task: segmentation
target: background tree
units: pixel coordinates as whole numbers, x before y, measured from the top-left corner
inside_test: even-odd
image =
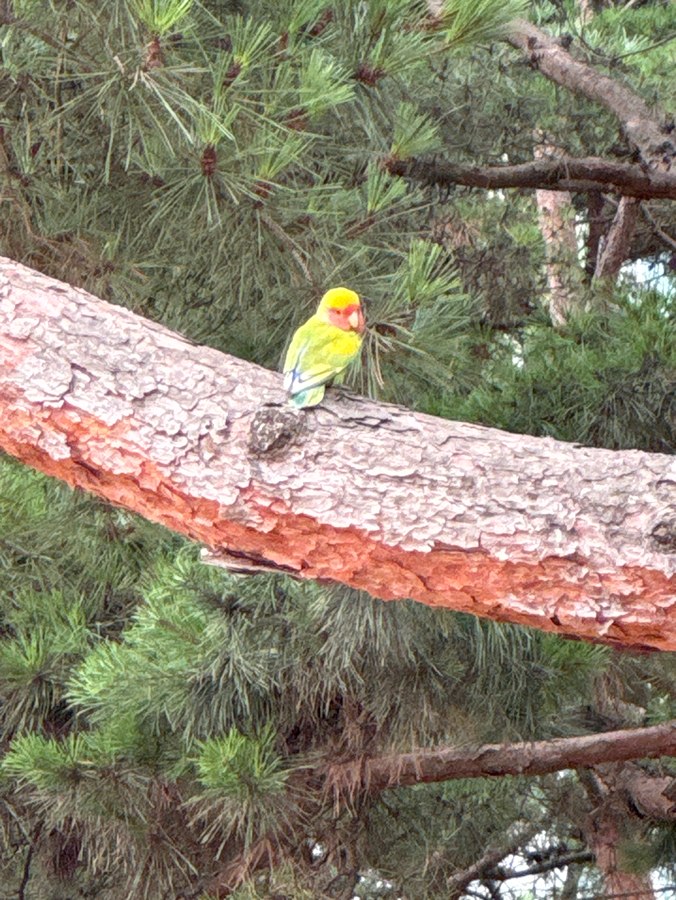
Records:
[[[671,260],[676,242],[669,167],[675,7],[661,1],[589,4],[452,2],[433,8],[408,0],[243,2],[144,0],[52,2],[6,0],[1,5],[1,252],[180,330],[195,340],[276,368],[287,338],[329,284],[348,283],[369,300],[364,374],[354,376],[357,389],[433,413],[598,446],[673,451],[675,359]],[[593,770],[457,781],[447,769],[437,781],[396,787],[403,754],[452,745],[473,755],[479,743],[593,734],[676,719],[672,655],[638,657],[402,603],[388,605],[351,592],[269,576],[241,579],[200,565],[195,548],[135,517],[69,491],[3,458],[0,471],[2,809],[5,875],[16,896],[176,897],[235,892],[239,897],[455,897],[464,892],[491,899],[508,891],[516,873],[565,873],[565,896],[652,891],[646,872],[673,878],[674,832],[669,761],[624,764],[599,757]],[[535,188],[570,190],[581,257],[578,271],[568,253],[567,311],[553,325],[546,306],[547,240],[539,226]],[[565,82],[573,59],[580,78],[609,77],[620,93],[617,110]],[[538,135],[565,157],[531,176],[483,190],[510,167],[537,164]],[[370,765],[387,755],[390,790],[369,779]],[[599,272],[598,262],[617,234],[611,269]],[[622,102],[641,114],[638,129],[622,119]],[[533,22],[506,26],[519,13]]]

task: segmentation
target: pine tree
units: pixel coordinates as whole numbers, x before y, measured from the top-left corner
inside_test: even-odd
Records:
[[[532,193],[441,186],[396,171],[413,160],[491,167],[531,162],[538,139],[568,155],[634,162],[612,113],[546,79],[505,39],[511,18],[522,13],[617,79],[669,113],[675,8],[661,2],[586,4],[449,0],[442,7],[405,0],[282,0],[127,0],[56,2],[8,0],[0,5],[2,252],[216,347],[274,369],[290,332],[310,313],[324,287],[345,282],[366,298],[369,329],[357,390],[436,414],[603,447],[672,451],[674,444],[674,357],[672,265],[676,223],[669,199],[644,201],[624,276],[617,285],[594,280],[601,231],[608,237],[620,193],[573,190],[569,214],[588,234],[583,265],[568,259],[573,295],[568,319],[553,326],[545,304],[547,248]],[[651,806],[636,785],[664,788],[675,767],[668,761],[538,776],[454,780],[377,792],[362,776],[371,758],[451,745],[471,751],[482,743],[564,737],[674,720],[676,673],[671,655],[638,657],[403,602],[384,604],[356,592],[272,576],[236,577],[200,564],[197,548],[141,519],[64,488],[3,458],[0,470],[2,815],[4,872],[16,896],[182,897],[233,893],[237,897],[458,897],[470,887],[483,899],[509,891],[511,869],[543,873],[567,868],[566,896],[583,897],[603,890],[591,855],[606,852],[593,822],[615,826],[619,871],[643,878],[651,869],[673,879],[675,829],[667,801]]]

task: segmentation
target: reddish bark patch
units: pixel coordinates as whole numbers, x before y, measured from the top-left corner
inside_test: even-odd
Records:
[[[640,648],[676,649],[676,619],[670,614],[676,601],[676,583],[662,573],[642,567],[623,567],[604,575],[594,571],[582,559],[550,558],[531,564],[498,559],[485,552],[434,548],[427,552],[386,545],[366,531],[353,526],[339,528],[295,512],[281,500],[262,500],[253,484],[239,491],[237,512],[210,499],[194,496],[177,484],[139,450],[137,458],[127,442],[128,425],[122,421],[111,427],[76,410],[44,407],[42,418],[45,436],[67,435],[67,441],[56,454],[53,442],[36,439],[39,420],[9,403],[0,427],[0,444],[5,450],[35,468],[143,515],[214,549],[223,548],[257,556],[293,571],[303,578],[338,581],[386,600],[406,597],[431,605],[536,627],[551,632]],[[109,469],[94,464],[87,448],[94,440],[112,448],[123,446],[119,460],[112,450]]]

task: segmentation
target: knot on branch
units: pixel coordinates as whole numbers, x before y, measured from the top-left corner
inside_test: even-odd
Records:
[[[264,456],[280,453],[300,435],[303,429],[303,417],[299,411],[291,408],[271,405],[267,405],[258,409],[254,416],[251,426],[248,447],[253,456]]]
[[[676,552],[676,521],[667,521],[665,520],[657,524],[652,530],[651,535],[653,541],[659,549],[665,552]]]

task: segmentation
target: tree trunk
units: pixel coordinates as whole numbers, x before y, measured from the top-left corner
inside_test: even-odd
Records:
[[[621,266],[628,257],[637,222],[640,202],[636,198],[628,197],[622,197],[612,224],[598,257],[595,275],[595,279],[615,279],[619,273]]]
[[[627,900],[652,900],[654,894],[649,873],[636,873],[628,870],[621,853],[622,841],[631,834],[632,826],[636,826],[636,819],[630,812],[628,801],[636,802],[628,791],[626,771],[639,771],[638,767],[621,764],[600,767],[591,778],[597,777],[598,788],[605,798],[596,807],[588,818],[584,830],[587,844],[595,857],[596,864],[602,874],[607,897],[621,897]],[[671,779],[656,779],[663,782]]]
[[[567,322],[569,314],[580,306],[582,274],[578,261],[577,237],[575,227],[575,213],[570,192],[539,189],[535,191],[540,231],[545,242],[549,314],[554,325],[563,326]],[[550,142],[535,145],[534,152],[535,159],[560,159],[563,153]]]
[[[676,458],[665,455],[592,449],[440,419],[332,390],[319,408],[297,411],[287,406],[280,375],[191,342],[131,313],[7,260],[0,260],[0,446],[26,463],[207,544],[226,566],[259,572],[270,568],[306,578],[338,581],[385,599],[403,597],[556,632],[637,647],[676,648]]]
[[[621,841],[621,823],[618,817],[618,813],[607,806],[604,806],[593,815],[593,822],[586,832],[587,842],[595,857],[596,864],[603,876],[606,894],[608,898],[620,897],[624,900],[651,900],[654,896],[649,874],[636,874],[623,868],[618,851]]]

